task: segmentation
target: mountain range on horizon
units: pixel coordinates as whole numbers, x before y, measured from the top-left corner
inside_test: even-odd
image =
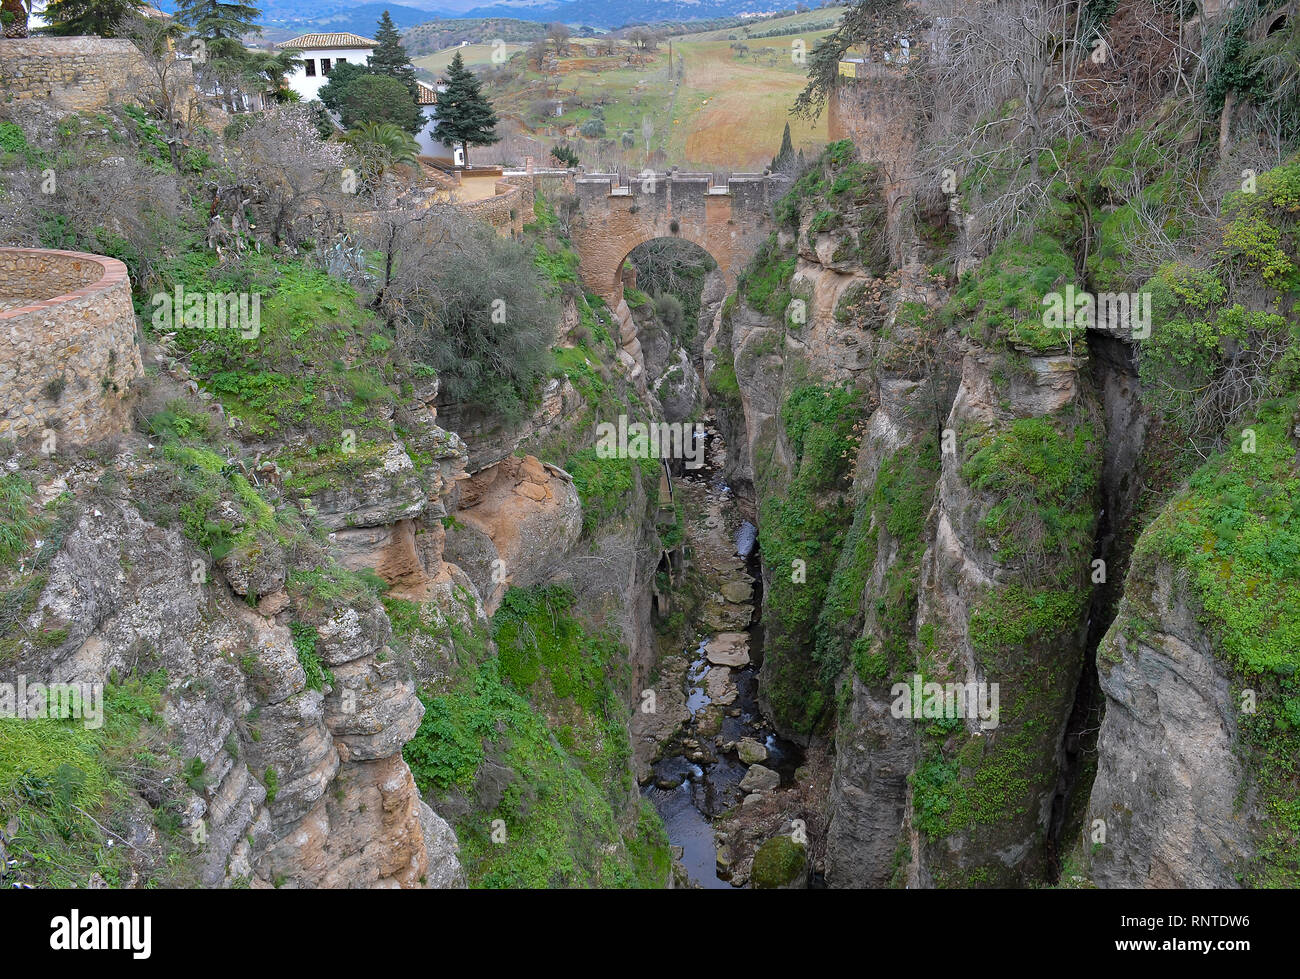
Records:
[[[434,19],[496,17],[548,23],[557,21],[576,26],[612,29],[630,24],[703,19],[751,14],[758,15],[776,12],[794,4],[767,4],[754,0],[504,0],[486,5],[477,0],[408,0],[404,3],[386,3],[369,0],[262,0],[260,23],[269,35],[310,31],[351,32],[370,36],[383,12],[387,10],[398,28],[403,30]],[[157,0],[158,8],[174,14],[175,0]]]

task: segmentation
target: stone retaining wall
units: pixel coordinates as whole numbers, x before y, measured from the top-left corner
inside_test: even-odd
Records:
[[[533,220],[534,190],[534,179],[526,174],[501,177],[495,184],[496,196],[464,204],[463,208],[468,214],[491,225],[501,235],[516,236],[522,234],[524,224]]]
[[[63,112],[98,110],[117,103],[137,101],[141,90],[150,84],[146,77],[146,68],[136,47],[130,40],[92,37],[30,37],[0,39],[0,95],[6,102],[42,101]],[[179,65],[181,82],[191,74],[189,62]]]
[[[864,73],[856,79],[839,79],[829,94],[827,107],[828,137],[830,141],[851,139],[864,161],[882,164],[886,175],[915,174],[921,115],[919,107],[911,99],[902,74],[898,69],[868,64],[859,67]],[[897,264],[905,263],[900,225],[901,205],[909,190],[904,179],[897,176],[886,183],[884,190],[887,205],[886,222],[892,260]]]
[[[17,440],[31,436],[45,438],[53,432],[59,443],[79,444],[99,440],[121,431],[127,423],[126,396],[131,382],[143,372],[126,266],[114,259],[85,253],[36,249],[0,248],[0,438]]]

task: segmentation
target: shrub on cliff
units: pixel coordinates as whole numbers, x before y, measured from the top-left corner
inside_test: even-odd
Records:
[[[448,682],[420,695],[427,710],[417,733],[402,751],[422,792],[467,814],[456,822],[461,862],[472,887],[660,887],[665,882],[668,864],[667,840],[654,809],[644,805],[637,810],[624,708],[614,685],[628,654],[615,637],[592,628],[576,616],[572,591],[555,586],[509,589],[491,624],[496,651],[481,636],[472,642],[486,655],[473,663],[467,654]],[[408,640],[415,631],[438,628],[400,613],[392,619],[398,640]],[[454,642],[460,650],[472,645],[451,626]],[[628,826],[628,810],[637,811],[636,825]]]
[[[559,313],[542,279],[532,247],[499,237],[486,225],[463,225],[447,228],[449,245],[425,246],[413,237],[411,251],[398,254],[398,267],[379,298],[380,309],[392,324],[405,354],[439,371],[442,396],[452,402],[476,405],[510,420],[524,416],[552,365],[550,350]]]
[[[1300,607],[1300,481],[1296,477],[1294,432],[1298,408],[1293,394],[1264,402],[1243,431],[1233,432],[1230,447],[1204,464],[1144,532],[1134,551],[1133,568],[1150,568],[1158,560],[1174,568],[1212,642],[1214,651],[1230,676],[1234,700],[1252,690],[1250,706],[1236,714],[1245,748],[1242,798],[1252,799],[1259,820],[1252,820],[1259,859],[1243,869],[1244,882],[1253,886],[1295,887],[1300,881],[1300,792],[1296,776],[1296,759],[1300,757]],[[1133,638],[1150,627],[1135,617],[1112,627]]]
[[[1300,332],[1295,315],[1300,305],[1300,263],[1295,259],[1300,242],[1300,159],[1259,175],[1257,193],[1234,192],[1225,201],[1226,220],[1215,265],[1208,269],[1177,262],[1162,265],[1142,289],[1151,294],[1154,327],[1151,335],[1137,347],[1143,402],[1161,418],[1174,445],[1191,441],[1203,453],[1221,444],[1224,429],[1246,417],[1263,398],[1294,390],[1300,377]]]

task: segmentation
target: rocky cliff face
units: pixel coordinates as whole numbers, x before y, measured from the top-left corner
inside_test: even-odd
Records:
[[[21,640],[14,647],[16,666],[33,682],[105,683],[116,676],[163,671],[166,681],[162,702],[171,742],[189,775],[176,801],[194,845],[199,882],[207,886],[452,886],[462,882],[453,832],[421,800],[401,752],[424,716],[407,663],[392,654],[388,618],[373,593],[356,587],[329,554],[300,539],[308,555],[337,587],[295,575],[281,559],[265,561],[235,550],[215,566],[176,529],[143,516],[134,500],[152,496],[166,476],[166,463],[143,439],[131,438],[106,464],[86,464],[40,488],[64,500],[67,531],[25,622],[45,631],[58,622],[58,642]],[[445,482],[415,488],[409,456],[395,443],[378,467],[358,481],[361,499],[338,543],[338,558],[386,569],[395,581],[434,570],[421,565],[412,542],[430,500],[437,501]],[[161,844],[149,809],[129,811],[126,837],[145,841],[139,854],[146,865]],[[465,460],[457,439],[447,436],[443,457],[452,469]]]
[[[1098,747],[1098,769],[1088,806],[1090,821],[1084,830],[1092,880],[1100,887],[1238,887],[1238,875],[1255,855],[1250,831],[1259,791],[1250,787],[1240,801],[1241,788],[1250,784],[1239,754],[1239,699],[1234,696],[1231,672],[1217,662],[1208,636],[1189,604],[1188,585],[1166,564],[1143,565],[1122,601],[1116,621],[1097,654],[1102,688],[1106,697],[1106,717]],[[1150,627],[1127,634],[1128,625],[1140,619]]]
[[[1097,527],[1105,422],[1083,347],[1063,337],[1008,334],[985,313],[977,283],[953,293],[923,265],[914,241],[908,266],[890,271],[869,231],[881,216],[872,169],[833,149],[792,194],[791,217],[724,308],[711,341],[710,389],[731,442],[728,481],[752,493],[762,541],[768,646],[762,674],[764,703],[788,735],[835,739],[835,769],[828,796],[825,874],[831,886],[946,885],[1017,882],[1050,874],[1048,843],[1066,778],[1063,746],[1087,649],[1088,573]],[[922,683],[979,684],[1000,692],[999,715],[992,724],[975,716],[932,723],[899,714],[897,684],[911,685]],[[1028,275],[1034,263],[1000,255],[997,274]],[[824,438],[838,451],[812,470]],[[862,189],[836,198],[847,177]],[[836,419],[847,416],[852,428],[836,432]]]
[[[1290,815],[1297,734],[1289,715],[1295,703],[1288,635],[1297,617],[1291,559],[1282,556],[1294,538],[1289,513],[1296,495],[1300,434],[1293,397],[1264,403],[1247,431],[1254,440],[1215,453],[1141,530],[1115,618],[1098,649],[1097,666],[1106,708],[1098,742],[1098,761],[1075,866],[1098,886],[1137,887],[1285,886],[1295,880],[1295,819]]]
[[[1119,319],[1053,327],[1041,314],[1043,300],[1077,273],[1055,227],[1002,242],[981,262],[971,220],[933,214],[917,199],[917,220],[888,251],[913,257],[899,270],[877,262],[868,228],[881,221],[873,169],[834,145],[776,209],[781,227],[722,306],[706,349],[709,392],[730,445],[727,480],[752,502],[762,548],[767,649],[761,677],[764,707],[787,736],[834,741],[834,773],[826,798],[825,879],[830,886],[1005,886],[1040,880],[1103,886],[1227,886],[1289,879],[1295,827],[1282,802],[1293,794],[1280,753],[1293,739],[1281,638],[1290,618],[1261,617],[1249,589],[1260,587],[1290,608],[1294,596],[1273,560],[1253,550],[1254,524],[1222,523],[1226,512],[1250,514],[1280,540],[1291,538],[1263,501],[1292,495],[1295,444],[1289,392],[1249,427],[1240,452],[1215,428],[1210,444],[1226,446],[1197,472],[1173,445],[1186,420],[1167,406],[1179,324],[1197,299],[1152,281],[1169,333],[1142,346]],[[987,717],[941,711],[912,716],[917,684],[997,691],[997,708]],[[1267,192],[1249,220],[1290,228]],[[1228,568],[1246,568],[1250,584],[1220,595]],[[963,270],[958,280],[923,264],[938,257]],[[1262,284],[1243,301],[1274,309]],[[1223,240],[1248,235],[1236,213]],[[1275,374],[1276,391],[1293,391],[1293,382]],[[1252,257],[1239,274],[1258,273]]]
[[[1085,656],[1088,570],[1098,511],[1096,486],[1102,437],[1093,395],[1082,383],[1076,359],[1060,354],[1032,358],[1018,381],[998,386],[993,377],[1012,368],[1005,355],[977,348],[968,351],[947,429],[959,441],[944,458],[932,516],[934,529],[923,563],[917,614],[917,639],[933,651],[933,673],[942,682],[998,684],[1000,713],[993,727],[972,718],[940,736],[928,731],[913,786],[913,829],[920,833],[916,871],[920,879],[937,883],[1010,882],[1046,875],[1048,854],[1043,850],[1061,771],[1060,752]],[[1060,539],[1041,508],[1058,505],[1071,520],[1071,539]]]

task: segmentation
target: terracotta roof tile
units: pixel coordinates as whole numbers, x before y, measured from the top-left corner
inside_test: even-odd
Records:
[[[373,48],[378,44],[375,40],[362,37],[352,33],[309,33],[275,44],[280,49],[364,48],[368,47]]]

